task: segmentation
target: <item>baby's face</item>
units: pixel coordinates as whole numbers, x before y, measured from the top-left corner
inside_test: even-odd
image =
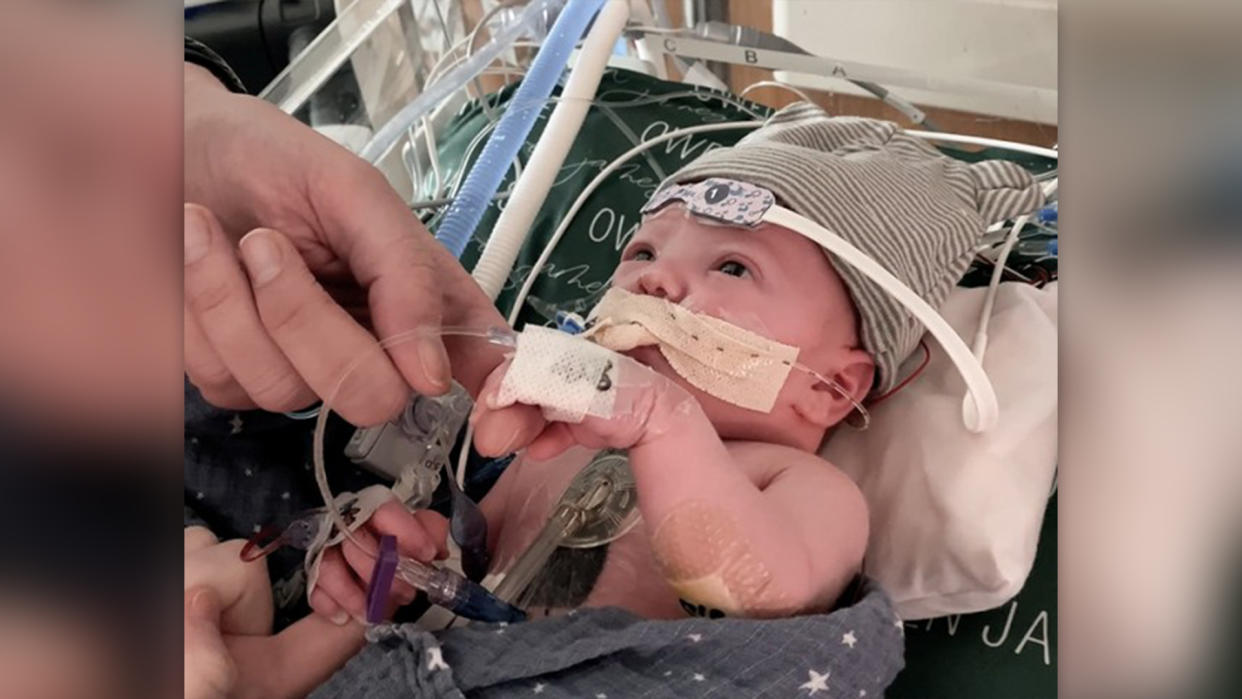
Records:
[[[819,245],[784,227],[766,223],[753,229],[713,224],[689,214],[681,204],[672,204],[646,219],[628,244],[613,277],[613,285],[634,293],[658,296],[700,313],[714,316],[771,339],[800,348],[799,362],[830,375],[858,343],[852,299]],[[718,427],[761,421],[761,414],[732,406],[693,391]],[[673,379],[680,379],[653,348],[642,348],[633,356]],[[794,371],[780,395],[773,416],[800,390],[808,388],[807,378]]]

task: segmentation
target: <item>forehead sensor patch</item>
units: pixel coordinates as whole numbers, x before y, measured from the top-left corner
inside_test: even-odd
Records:
[[[709,178],[699,182],[669,185],[657,192],[640,211],[645,215],[653,213],[673,202],[681,202],[693,214],[725,224],[755,227],[761,223],[765,214],[775,203],[775,197],[771,191],[754,184],[723,178]]]

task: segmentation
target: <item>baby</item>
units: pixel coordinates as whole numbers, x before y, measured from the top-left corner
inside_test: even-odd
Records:
[[[830,117],[807,103],[784,108],[735,147],[713,150],[671,177],[644,209],[644,221],[624,250],[607,295],[593,313],[586,341],[538,329],[524,333],[516,354],[489,377],[471,417],[478,451],[498,455],[524,448],[480,505],[488,521],[492,582],[522,572],[508,596],[533,612],[612,604],[655,619],[687,615],[771,617],[829,610],[860,571],[868,537],[868,509],[856,485],[816,453],[830,431],[868,399],[895,386],[899,367],[924,330],[901,305],[801,231],[761,219],[767,208],[786,208],[841,236],[877,261],[935,307],[963,274],[986,224],[1039,206],[1039,191],[1023,169],[998,161],[969,165],[950,160],[886,121]],[[614,490],[632,477],[637,512],[616,514],[594,534],[540,556],[541,533],[577,474],[599,460],[600,450],[619,450],[628,462],[628,471],[613,472]],[[324,566],[312,605],[324,614],[359,613],[371,561],[349,545]],[[403,551],[426,560],[443,551],[444,528],[420,523],[394,503],[381,509],[367,534],[396,533]],[[548,424],[528,445],[514,402],[541,407]]]

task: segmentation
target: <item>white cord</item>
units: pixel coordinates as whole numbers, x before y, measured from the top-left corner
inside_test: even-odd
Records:
[[[907,134],[927,140],[931,140],[978,145],[1037,155],[1055,160],[1059,160],[1059,152],[1055,149],[1042,147],[1010,141],[958,134],[912,130],[906,130]]]
[[[595,19],[561,93],[570,99],[560,100],[553,110],[520,178],[515,183],[513,193],[494,225],[481,255],[471,275],[491,300],[500,293],[529,234],[532,224],[544,202],[584,122],[617,40],[629,16],[629,0],[608,0]]]
[[[878,285],[920,322],[937,340],[957,368],[968,388],[969,394],[963,404],[962,418],[964,426],[973,433],[981,433],[991,428],[998,419],[998,407],[995,393],[990,381],[962,338],[930,304],[875,260],[835,233],[814,221],[782,206],[771,206],[763,216],[763,220],[783,226],[811,239]]]
[[[982,363],[988,340],[987,333],[994,305],[1007,260],[1023,229],[1031,219],[1031,213],[1016,219],[1014,224],[1007,235],[994,263],[994,267],[981,311],[971,353]],[[1043,187],[1044,199],[1048,199],[1057,191],[1059,179],[1054,179]]]
[[[516,297],[508,319],[509,326],[514,326],[526,300],[539,274],[550,258],[552,253],[587,200],[609,175],[614,172],[630,159],[655,146],[683,135],[726,130],[750,128],[757,128],[763,125],[764,121],[739,121],[698,125],[671,131],[634,146],[609,163],[582,191],[566,213],[530,271]]]
[[[438,154],[438,147],[432,123],[429,116],[423,118],[423,134],[428,153],[429,162],[434,176],[434,186],[432,189],[433,196],[439,192],[442,186],[442,179]]]
[[[465,435],[464,441],[460,450],[459,458],[455,473],[454,478],[459,488],[464,492],[465,488],[465,474],[473,438],[473,425],[468,424]]]
[[[795,94],[805,101],[812,102],[811,98],[806,95],[803,91],[789,84],[780,81],[772,80],[761,80],[749,85],[738,94],[738,97],[745,97],[751,90],[761,87],[774,87],[784,89]]]
[[[976,359],[982,362],[986,349],[988,337],[987,333],[990,319],[1007,259],[1018,238],[1021,231],[1030,219],[1029,214],[1017,218],[1005,239],[998,256],[995,262],[989,285],[980,314],[979,320],[972,347],[972,353]]]

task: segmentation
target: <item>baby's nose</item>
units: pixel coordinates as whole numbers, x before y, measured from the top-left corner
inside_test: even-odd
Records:
[[[665,265],[657,264],[650,265],[639,277],[638,286],[641,293],[662,298],[675,303],[681,302],[686,293],[686,284],[682,279]]]

